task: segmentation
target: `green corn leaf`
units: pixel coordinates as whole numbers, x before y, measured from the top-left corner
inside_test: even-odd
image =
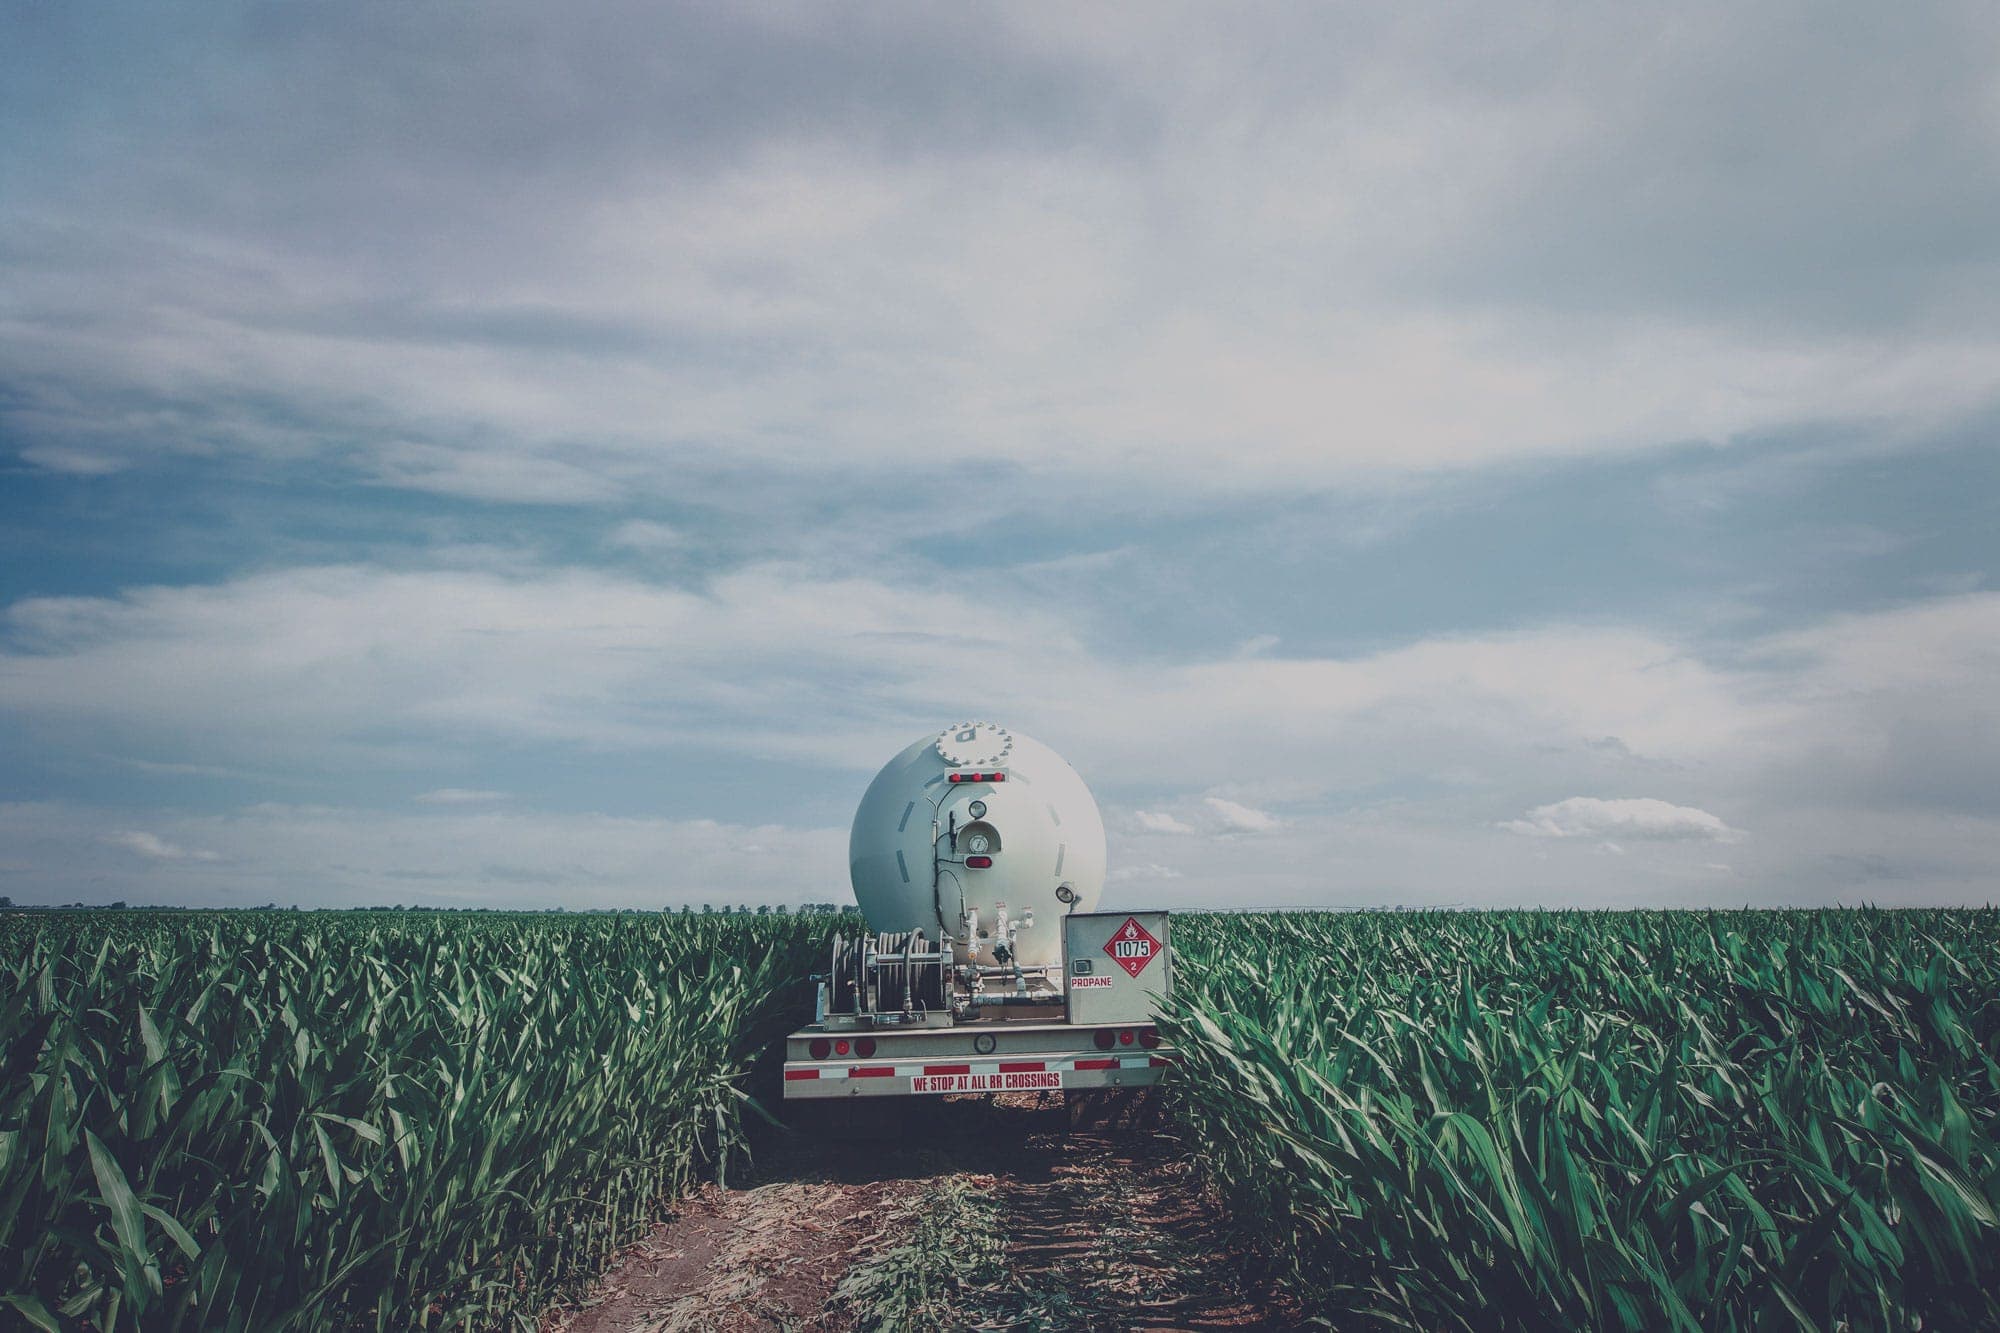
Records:
[[[100,1197],[110,1213],[114,1231],[120,1244],[129,1255],[142,1258],[148,1254],[140,1205],[119,1165],[94,1132],[86,1130],[85,1137]]]
[[[0,1295],[0,1303],[12,1308],[34,1327],[48,1333],[66,1333],[62,1325],[37,1296],[31,1293]]]
[[[94,1133],[86,1129],[84,1133],[100,1198],[110,1214],[114,1233],[120,1248],[118,1265],[125,1278],[125,1297],[141,1301],[149,1289],[154,1296],[160,1294],[160,1277],[146,1240],[142,1210],[120,1166]]]
[[[191,1263],[200,1259],[200,1249],[190,1233],[170,1214],[151,1204],[142,1203],[140,1207],[145,1216],[152,1218]]]

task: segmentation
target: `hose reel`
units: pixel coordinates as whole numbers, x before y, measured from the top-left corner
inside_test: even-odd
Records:
[[[908,1015],[946,1008],[946,964],[949,957],[930,943],[923,930],[847,938],[835,935],[828,974],[828,1013],[858,1015]]]

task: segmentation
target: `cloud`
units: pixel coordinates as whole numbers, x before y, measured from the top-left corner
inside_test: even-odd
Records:
[[[1108,883],[1129,883],[1177,880],[1183,878],[1182,872],[1172,867],[1155,863],[1120,865],[1108,871],[1106,877]]]
[[[620,524],[609,533],[605,540],[608,545],[646,553],[653,553],[678,547],[685,543],[685,538],[675,527],[655,521],[634,519]]]
[[[104,476],[121,471],[129,465],[129,460],[112,455],[58,445],[41,445],[22,449],[20,456],[24,462],[50,472],[78,476]]]
[[[510,794],[501,791],[457,788],[438,788],[418,795],[412,799],[419,804],[448,805],[483,804],[507,800]]]
[[[1650,843],[1652,864],[1627,877],[1657,895],[1697,895],[1698,865],[1675,852],[1756,830],[1731,863],[1762,900],[1839,893],[1859,875],[1908,895],[1975,893],[1990,835],[1977,796],[2000,782],[2000,709],[1989,696],[2000,594],[1971,594],[1827,621],[1720,650],[1633,628],[1569,626],[1424,638],[1395,648],[1316,657],[1139,657],[1091,646],[1084,628],[1054,610],[892,569],[877,579],[828,578],[798,564],[744,566],[683,587],[572,567],[522,574],[339,566],[276,570],[206,586],[137,589],[115,598],[24,598],[0,617],[0,712],[70,754],[168,754],[191,772],[292,771],[366,790],[411,786],[410,774],[505,771],[525,753],[629,795],[635,756],[675,771],[721,774],[682,805],[758,826],[767,792],[802,770],[858,776],[970,707],[1057,746],[1114,811],[1114,841],[1172,836],[1167,820],[1213,838],[1179,836],[1174,859],[1189,901],[1248,882],[1273,902],[1334,891],[1328,840],[1370,849],[1376,861],[1339,864],[1348,892],[1465,902],[1571,891],[1540,861],[1560,839]],[[1543,805],[1548,791],[1626,789],[1645,781],[1644,801],[1588,796]],[[1950,857],[1918,835],[1947,813],[1962,819]],[[1162,779],[1219,794],[1161,802]],[[190,847],[221,844],[161,827],[157,836]],[[1007,668],[968,676],[968,660]],[[1159,858],[1140,841],[1129,860]]]
[[[743,566],[688,588],[573,567],[517,576],[476,569],[402,570],[332,565],[257,573],[212,586],[138,588],[116,598],[28,598],[11,605],[0,620],[0,710],[69,726],[129,752],[163,750],[190,764],[261,763],[275,751],[353,766],[509,738],[614,750],[697,744],[862,769],[964,707],[967,658],[1010,664],[978,684],[981,708],[1031,732],[1064,737],[1064,754],[1088,774],[1197,773],[1215,787],[1268,781],[1278,771],[1327,786],[1376,784],[1390,771],[1561,769],[1567,761],[1522,753],[1614,734],[1648,757],[1689,760],[1728,746],[1784,705],[1746,698],[1737,681],[1674,643],[1632,630],[1559,628],[1476,637],[1441,637],[1355,657],[1215,659],[1146,663],[1091,651],[1078,627],[1050,608],[900,580],[825,577],[794,565]],[[1187,824],[1195,813],[1240,831],[1261,831],[1260,813],[1225,801],[1169,814]]]
[[[117,828],[115,812],[72,803],[0,804],[0,875],[17,901],[127,901],[209,905],[403,903],[464,906],[669,907],[682,903],[852,901],[843,875],[799,874],[799,867],[843,867],[846,829],[513,810],[507,813],[448,807],[406,811],[265,803],[208,815],[164,815],[159,834]]]
[[[676,492],[701,468],[904,474],[954,456],[1183,494],[1288,489],[1521,458],[1634,450],[1830,419],[1939,420],[1992,400],[2000,370],[1984,289],[2000,230],[1990,157],[1989,18],[1946,9],[1905,20],[1705,4],[1673,17],[1579,7],[1441,25],[1418,15],[1266,12],[1253,24],[1191,8],[1160,16],[1145,37],[1095,14],[1017,16],[998,10],[852,18],[630,8],[584,36],[529,13],[497,25],[436,13],[364,22],[331,11],[279,30],[139,24],[128,47],[51,27],[24,36],[0,72],[14,137],[0,279],[15,297],[0,325],[12,435],[39,450],[141,462],[172,452],[334,460],[382,484],[499,502],[587,504]],[[193,69],[208,91],[197,107],[174,95]]]
[[[139,588],[116,598],[26,598],[0,617],[0,709],[131,739],[166,735],[176,762],[207,765],[285,745],[317,755],[391,731],[430,739],[528,737],[581,745],[650,746],[702,739],[862,768],[933,718],[965,711],[961,669],[968,653],[1009,661],[1009,673],[980,682],[982,708],[1052,737],[1087,774],[1196,772],[1215,785],[1268,782],[1276,771],[1326,787],[1371,786],[1390,773],[1479,775],[1509,764],[1536,782],[1582,763],[1739,763],[1820,743],[1853,750],[1881,743],[1880,727],[1958,726],[1975,767],[2000,710],[1986,695],[2000,595],[1976,594],[1827,623],[1763,640],[1725,667],[1666,637],[1628,629],[1555,627],[1477,636],[1440,636],[1351,656],[1137,662],[1088,650],[1078,629],[1050,611],[893,580],[826,578],[795,566],[744,566],[689,589],[576,568],[526,574],[333,566],[272,571],[205,586]],[[1869,780],[1871,765],[1846,763],[1846,782]]]
[[[163,861],[190,861],[211,862],[221,859],[216,853],[204,850],[191,850],[167,841],[152,833],[143,831],[120,831],[103,835],[101,842],[128,850],[150,860]]]
[[[1651,798],[1608,799],[1587,797],[1575,797],[1531,809],[1525,819],[1504,822],[1501,827],[1510,831],[1536,837],[1559,838],[1594,837],[1634,840],[1735,842],[1744,835],[1707,811]]]
[[[617,749],[702,741],[858,766],[871,763],[901,730],[882,731],[884,719],[958,707],[953,674],[969,652],[988,652],[996,634],[1060,661],[1077,652],[1069,630],[1049,617],[1020,611],[996,620],[991,610],[954,595],[761,567],[725,573],[695,592],[577,568],[522,579],[480,570],[395,571],[343,566],[261,573],[212,587],[138,589],[120,598],[44,598],[19,601],[5,612],[0,707],[180,749],[188,762],[271,753],[383,761],[418,736],[445,743],[504,737]]]
[[[1169,813],[1140,810],[1134,812],[1133,818],[1136,825],[1143,831],[1151,833],[1180,835],[1191,834],[1195,832],[1193,827]]]
[[[1205,798],[1205,802],[1228,830],[1236,832],[1267,832],[1280,826],[1280,821],[1266,812],[1219,797],[1210,796]]]
[[[612,501],[620,495],[614,478],[591,467],[540,452],[457,448],[441,445],[404,442],[380,447],[372,464],[375,480],[384,485],[497,502],[525,504],[590,504]]]

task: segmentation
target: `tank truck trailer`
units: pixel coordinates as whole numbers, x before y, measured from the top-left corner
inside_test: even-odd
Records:
[[[1156,1083],[1175,1057],[1153,1026],[1156,1008],[1173,983],[1170,918],[1166,911],[1096,912],[1105,877],[1105,838],[1098,807],[1081,778],[1052,749],[989,722],[966,722],[909,746],[877,774],[857,809],[850,839],[850,872],[855,895],[871,933],[832,941],[827,971],[817,976],[814,1022],[786,1038],[783,1097],[789,1100],[1142,1087]]]

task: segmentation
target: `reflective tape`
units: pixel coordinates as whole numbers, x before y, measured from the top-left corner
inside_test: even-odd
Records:
[[[825,1065],[806,1067],[788,1067],[783,1074],[787,1081],[812,1080],[839,1080],[851,1078],[981,1076],[1061,1071],[1065,1069],[1095,1071],[1160,1067],[1174,1062],[1168,1057],[1127,1054],[1112,1056],[1043,1060],[932,1064],[899,1063],[892,1065]]]

